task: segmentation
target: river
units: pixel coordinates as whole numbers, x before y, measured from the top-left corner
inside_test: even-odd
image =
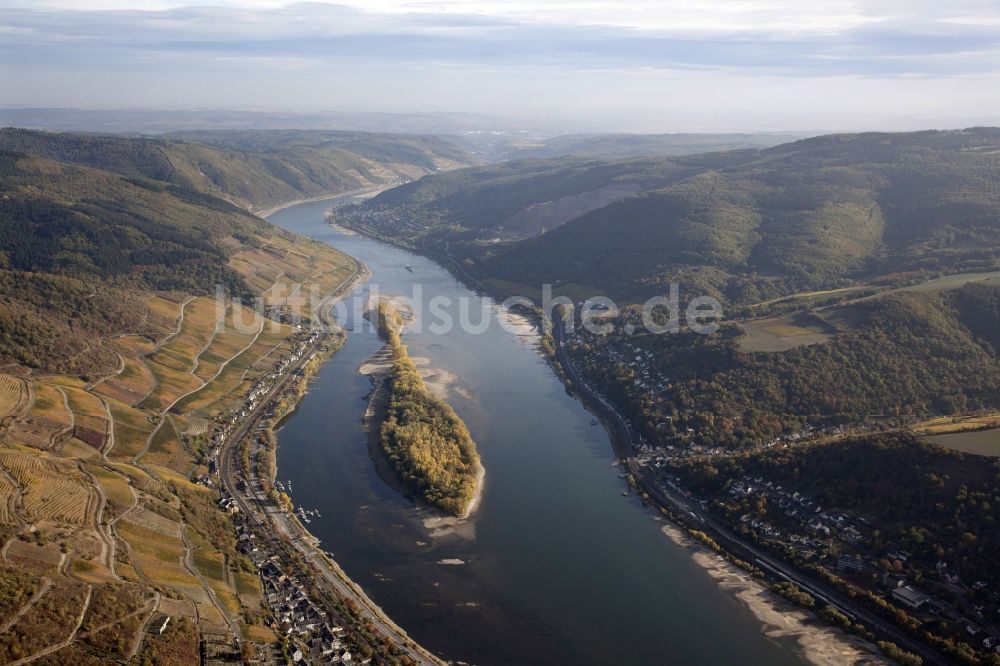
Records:
[[[425,525],[430,513],[403,496],[378,476],[360,423],[372,382],[357,369],[381,347],[381,339],[354,316],[345,316],[348,342],[321,370],[303,401],[279,432],[278,479],[290,483],[295,505],[321,512],[308,526],[344,569],[414,639],[446,659],[478,664],[802,664],[794,649],[766,637],[758,620],[734,597],[718,588],[686,551],[661,534],[662,520],[625,489],[606,431],[592,424],[592,416],[568,393],[538,351],[536,336],[505,331],[496,323],[496,309],[490,327],[483,333],[411,331],[403,335],[413,357],[427,360],[439,384],[451,379],[446,397],[470,428],[486,470],[484,500],[473,518],[456,530],[435,530]],[[433,261],[384,243],[333,229],[323,220],[330,201],[303,204],[276,212],[269,220],[300,234],[320,239],[365,262],[373,271],[372,280],[358,290],[410,297],[414,283],[422,289],[425,303],[435,296],[469,299],[473,323],[478,323],[481,300]],[[459,321],[457,305],[448,311]]]

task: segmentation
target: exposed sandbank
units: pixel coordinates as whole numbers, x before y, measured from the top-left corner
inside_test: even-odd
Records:
[[[795,640],[804,659],[817,666],[839,666],[843,664],[874,664],[890,666],[892,662],[882,655],[874,645],[834,627],[824,625],[809,612],[796,606],[768,589],[748,573],[695,541],[675,525],[667,523],[662,528],[662,532],[679,546],[689,551],[694,561],[705,570],[721,589],[731,594],[742,602],[762,624],[762,632],[772,639]]]

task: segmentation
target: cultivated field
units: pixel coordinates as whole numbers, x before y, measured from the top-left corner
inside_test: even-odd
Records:
[[[1000,458],[1000,430],[995,427],[979,430],[932,435],[925,437],[927,441],[942,447],[966,453],[996,458]]]
[[[177,295],[153,295],[146,300],[147,312],[147,328],[173,330],[181,314],[182,304],[187,298]]]
[[[151,337],[143,335],[128,335],[114,340],[114,345],[121,354],[127,357],[132,357],[144,355],[150,353],[156,349],[156,344]]]
[[[49,449],[56,446],[60,437],[68,433],[73,423],[73,416],[66,406],[66,399],[60,388],[37,382],[32,382],[31,390],[35,398],[26,412],[11,425],[8,436],[13,441],[40,449]]]
[[[137,358],[123,357],[123,370],[118,374],[108,378],[95,387],[95,392],[112,399],[131,405],[137,404],[147,397],[156,385],[156,378],[143,359]]]
[[[235,357],[251,346],[265,325],[264,317],[258,317],[249,309],[242,307],[230,307],[224,324],[208,346],[198,357],[194,373],[202,382],[208,382],[214,377]]]
[[[49,520],[78,526],[93,525],[96,500],[87,479],[68,463],[59,464],[35,454],[3,449],[0,453],[0,465],[23,487],[23,505],[28,518],[33,521]]]
[[[148,449],[136,459],[141,460],[148,464],[161,465],[185,473],[189,472],[193,464],[192,455],[184,448],[173,419],[168,413],[164,418],[150,440]]]
[[[262,293],[266,305],[287,307],[290,311],[308,317],[317,304],[312,297],[321,298],[335,290],[351,274],[355,267],[354,260],[327,245],[313,241],[297,243],[278,235],[271,237],[261,248],[245,246],[231,257],[230,266],[246,278],[253,287]]]
[[[0,419],[17,413],[25,406],[27,399],[27,390],[24,381],[10,375],[0,374]]]
[[[107,499],[108,505],[106,510],[109,515],[115,516],[120,515],[132,507],[135,497],[129,485],[127,477],[120,473],[96,464],[87,464],[84,468],[97,479]]]
[[[197,390],[202,386],[202,382],[193,375],[190,370],[180,370],[155,362],[150,362],[149,366],[156,381],[156,385],[152,391],[138,406],[144,409],[159,412],[166,410],[176,401],[182,397]]]
[[[56,574],[65,557],[58,545],[53,543],[44,545],[18,540],[11,543],[6,552],[6,557],[9,562],[18,564],[37,573],[46,574]]]
[[[20,500],[20,490],[16,483],[12,480],[4,473],[0,473],[0,524],[7,525],[16,524],[20,521],[18,509],[18,504]]]
[[[769,308],[776,305],[793,305],[796,307],[806,308],[818,301],[846,295],[867,288],[865,285],[825,290],[802,292],[760,302],[749,306],[750,308],[755,309]]]
[[[213,605],[207,593],[196,576],[185,567],[185,547],[178,536],[171,536],[132,521],[130,516],[118,522],[117,533],[128,543],[134,566],[141,576],[154,584],[163,586],[185,596],[197,605],[199,617],[216,626],[222,626],[224,621],[217,609]]]
[[[111,458],[130,460],[144,449],[147,441],[154,428],[147,413],[137,409],[109,399],[109,405],[114,421],[114,445],[108,453]]]
[[[759,352],[780,352],[808,345],[825,343],[832,338],[835,330],[818,317],[804,313],[796,313],[788,316],[748,321],[738,324],[744,333],[739,342],[740,351],[744,353]]]
[[[159,611],[175,618],[165,636],[142,635],[139,654],[151,659],[168,654],[197,658],[199,631],[226,632],[226,615],[234,622],[259,622],[262,599],[259,581],[235,551],[230,520],[216,508],[217,492],[189,481],[192,475],[209,471],[194,455],[214,429],[216,417],[240,409],[250,388],[292,351],[299,331],[235,304],[219,306],[213,298],[170,293],[146,294],[146,317],[105,340],[107,348],[117,353],[120,365],[89,374],[0,376],[0,527],[14,538],[0,562],[0,625],[15,614],[4,607],[6,601],[20,609],[41,586],[39,571],[53,582],[7,633],[0,630],[0,663],[57,648],[33,661],[42,664],[121,662],[153,608],[152,591],[160,590]],[[244,247],[231,262],[270,305],[307,316],[316,303],[298,297],[308,294],[329,295],[354,271],[354,261],[321,243],[296,244],[279,234],[258,248]],[[3,573],[7,565],[16,573],[19,592],[6,594]],[[274,641],[273,633],[256,624],[257,636]],[[81,630],[61,648],[79,620]]]
[[[937,293],[957,289],[971,283],[982,283],[996,285],[1000,280],[1000,271],[993,272],[965,273],[940,277],[915,285],[898,288],[883,292],[868,298],[873,298],[890,294],[904,292],[929,293]]]
[[[1000,413],[990,413],[981,415],[952,417],[948,416],[929,419],[915,424],[910,428],[919,434],[934,435],[960,432],[990,428],[1000,427]]]
[[[195,392],[179,401],[175,406],[175,411],[185,413],[210,407],[206,415],[212,417],[225,410],[232,408],[242,401],[240,397],[260,375],[276,363],[275,357],[288,352],[290,347],[283,344],[295,331],[289,326],[268,323],[250,347],[229,361],[214,380]],[[236,394],[232,400],[225,400],[231,394]],[[267,363],[266,358],[275,358],[272,363]],[[217,401],[225,404],[216,405]]]
[[[99,451],[104,449],[110,439],[111,431],[111,425],[104,401],[98,396],[79,388],[62,387],[62,390],[66,397],[74,418],[73,437]]]

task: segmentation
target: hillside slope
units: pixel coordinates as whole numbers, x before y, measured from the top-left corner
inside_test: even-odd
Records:
[[[0,149],[31,154],[45,158],[97,168],[129,177],[142,177],[208,193],[247,209],[260,210],[291,200],[401,183],[436,171],[471,163],[469,155],[443,138],[346,132],[275,131],[193,132],[162,138],[138,138],[107,135],[56,133],[8,128],[0,130]]]
[[[173,184],[121,177],[117,174],[17,153],[0,152],[0,300],[3,304],[0,328],[0,363],[11,362],[58,371],[106,369],[117,362],[96,338],[131,328],[140,321],[142,309],[135,294],[150,290],[211,294],[218,284],[232,295],[243,296],[252,293],[242,276],[227,264],[234,247],[266,232],[268,224],[225,202]]]
[[[219,508],[218,450],[253,401],[276,392],[274,405],[292,405],[304,389],[310,366],[340,342],[308,326],[316,304],[309,296],[327,298],[357,274],[358,263],[326,244],[291,234],[179,178],[158,159],[177,157],[161,143],[126,139],[97,140],[89,136],[45,135],[46,156],[0,149],[0,663],[36,660],[62,664],[198,662],[202,645],[223,660],[238,661],[230,646],[255,643],[263,650],[279,637],[267,626],[272,617],[250,548],[236,546],[238,517]],[[345,628],[344,640],[371,654],[377,649],[352,610],[328,618]],[[304,361],[303,375],[283,386],[275,381]],[[252,445],[265,435],[259,431],[241,441],[248,466]],[[50,159],[57,152],[74,163]],[[106,170],[84,164],[99,161]]]
[[[827,136],[769,148],[654,160],[595,161],[591,160],[528,161],[432,176],[377,197],[357,211],[344,211],[344,222],[390,237],[397,237],[456,255],[475,276],[531,292],[544,282],[580,293],[597,292],[637,299],[662,292],[668,282],[684,277],[738,304],[794,291],[842,286],[864,277],[909,271],[954,272],[989,269],[996,265],[1000,230],[1000,130],[983,128],[960,131]],[[536,224],[542,212],[557,206],[563,211],[548,224]],[[509,224],[520,219],[519,234],[505,233]],[[565,206],[567,196],[587,204]],[[599,196],[614,187],[614,196]]]
[[[1000,315],[1000,286],[972,284],[941,294],[899,293],[848,306],[854,325],[821,344],[803,345],[778,352],[743,352],[740,347],[743,334],[736,325],[724,325],[715,336],[690,333],[595,336],[581,331],[570,343],[574,361],[600,386],[618,399],[641,432],[654,442],[665,444],[693,443],[705,446],[756,447],[807,428],[881,426],[940,415],[953,415],[1000,408],[1000,367],[994,323]],[[649,358],[641,364],[630,362],[634,354]],[[837,309],[823,313],[834,317]]]

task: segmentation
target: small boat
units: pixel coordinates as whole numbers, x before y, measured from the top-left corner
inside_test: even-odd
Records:
[[[623,496],[627,497],[629,493],[628,492],[627,490],[622,492],[622,496]]]
[[[413,270],[412,266],[408,265],[405,266],[405,267],[407,271],[411,272],[412,274]]]
[[[597,419],[592,419],[590,423],[591,426],[595,426],[599,424],[598,423]]]

